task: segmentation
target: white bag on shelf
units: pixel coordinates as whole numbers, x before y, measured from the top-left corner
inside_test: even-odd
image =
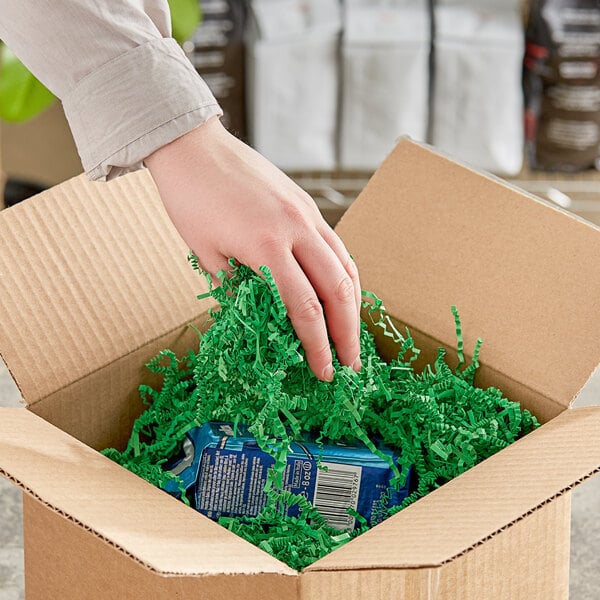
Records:
[[[330,170],[335,168],[338,89],[338,49],[341,26],[341,11],[339,0],[252,0],[251,5],[251,22],[247,42],[247,75],[250,141],[255,148],[281,168],[289,171],[310,170]]]
[[[432,142],[438,148],[477,167],[502,174],[513,175],[520,171],[522,164],[524,135],[523,128],[523,96],[521,79],[524,48],[524,35],[518,2],[446,0],[439,2],[435,10],[435,51],[433,97]]]
[[[422,141],[427,136],[430,38],[430,17],[427,0],[345,0],[344,31],[342,45],[342,107],[340,141],[340,167],[347,169],[375,169],[393,147],[398,137],[405,134]]]

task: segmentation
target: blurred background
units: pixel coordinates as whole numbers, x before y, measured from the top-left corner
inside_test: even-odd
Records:
[[[315,199],[332,225],[362,189],[371,174],[402,134],[432,144],[438,149],[477,168],[488,171],[600,224],[600,160],[600,6],[591,0],[170,0],[174,35],[224,108],[224,124],[297,180]],[[81,172],[82,168],[59,103],[3,45],[0,73],[0,163],[4,202],[7,206]]]

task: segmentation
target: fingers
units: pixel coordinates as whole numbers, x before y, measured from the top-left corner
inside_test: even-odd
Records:
[[[358,270],[354,261],[351,257],[343,242],[335,232],[326,223],[321,232],[323,238],[335,252],[341,263],[352,280],[354,287],[357,312],[358,316],[357,329],[357,333],[360,337],[360,316],[362,296],[362,290],[360,282]]]
[[[359,321],[360,317],[356,299],[357,277],[355,281],[330,245],[320,236],[315,235],[302,241],[294,246],[293,253],[299,264],[324,307],[327,327],[336,349],[337,355],[341,363],[359,371],[360,365]],[[346,252],[347,259],[350,260]]]
[[[266,264],[270,269],[288,311],[288,315],[305,351],[307,361],[312,371],[319,379],[330,381],[333,377],[332,358],[328,330],[335,345],[338,357],[342,364],[360,368],[359,356],[360,352],[357,330],[358,313],[355,302],[354,283],[333,250],[319,235],[315,235],[295,249],[297,257],[280,243],[263,246],[258,262],[248,260],[247,264],[257,271],[259,266]],[[216,275],[221,269],[228,271],[229,266],[225,255],[204,252],[199,265],[213,276],[213,285],[220,285]]]
[[[217,252],[206,252],[198,253],[195,249],[194,252],[198,258],[198,263],[201,269],[207,273],[209,273],[211,277],[213,286],[220,286],[220,280],[216,275],[222,270],[227,272],[230,270],[230,266],[228,262],[228,258]]]
[[[360,355],[360,283],[356,267],[340,238],[328,226],[324,225],[297,239],[291,250],[279,235],[264,240],[258,249],[254,246],[253,256],[246,256],[243,261],[256,271],[263,263],[270,268],[295,331],[303,346],[308,364],[315,375],[322,380],[331,380],[333,376],[332,358],[329,337],[333,341],[339,361],[357,371],[361,368]],[[227,257],[217,251],[204,251],[200,260],[200,266],[213,276],[213,285],[220,285],[216,274],[221,270],[230,271]]]
[[[287,308],[288,315],[305,351],[307,361],[314,374],[320,379],[326,381],[332,381],[333,375],[332,356],[324,318],[323,310],[315,289],[294,257],[288,250],[274,257],[269,260],[264,255],[261,264],[268,264],[283,301]],[[261,265],[251,265],[255,270]]]

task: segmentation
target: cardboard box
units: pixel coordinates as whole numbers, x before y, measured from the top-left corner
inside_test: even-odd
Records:
[[[26,492],[24,506],[27,599],[169,598],[338,600],[359,599],[449,600],[552,599],[568,597],[570,488],[600,470],[600,407],[568,408],[600,360],[600,230],[488,176],[480,175],[405,139],[394,150],[337,227],[358,263],[364,288],[376,291],[400,324],[408,324],[427,357],[440,345],[455,347],[455,333],[449,305],[459,306],[468,349],[480,334],[485,340],[477,382],[481,387],[493,384],[536,414],[543,426],[345,546],[298,573],[100,455],[96,449],[124,443],[142,407],[136,391],[139,383],[150,379],[142,364],[166,346],[180,353],[198,341],[188,322],[205,328],[209,302],[194,299],[205,285],[186,263],[186,249],[166,217],[147,171],[131,174],[106,185],[76,178],[0,214],[0,349],[28,404],[28,409],[2,409],[0,416],[0,470]],[[382,339],[381,351],[388,356],[391,350]]]

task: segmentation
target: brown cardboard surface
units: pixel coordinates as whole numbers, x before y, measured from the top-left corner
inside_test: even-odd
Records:
[[[197,349],[199,341],[197,333],[189,326],[183,326],[160,337],[95,371],[87,377],[78,380],[40,400],[30,407],[33,412],[94,449],[99,450],[109,447],[124,448],[130,436],[134,420],[145,408],[138,390],[140,384],[160,386],[160,377],[149,372],[144,365],[159,352],[167,347],[181,357],[191,349]],[[204,315],[194,322],[199,329],[207,327]]]
[[[440,568],[436,599],[443,600],[529,600],[533,598],[567,600],[569,592],[570,505],[571,493],[567,493],[546,504],[476,548]]]
[[[600,241],[600,230],[520,192],[501,182],[477,173],[406,139],[396,147],[336,227],[358,264],[363,288],[375,290],[393,316],[440,342],[443,346],[456,347],[450,304],[456,304],[462,317],[466,348],[471,350],[478,335],[484,339],[481,362],[561,406],[568,405],[600,361]]]
[[[295,571],[126,470],[25,409],[0,409],[0,472],[45,504],[48,509],[79,525],[98,538],[116,547],[148,568],[160,573],[190,575],[275,573],[294,576]]]
[[[298,585],[298,577],[271,572],[255,574],[242,573],[225,575],[215,575],[166,577],[148,569],[89,532],[48,509],[35,499],[25,495],[24,501],[25,569],[25,584],[27,600],[153,600],[282,600],[295,599]],[[230,565],[237,563],[239,557],[232,555],[224,562]]]
[[[188,323],[208,308],[208,301],[199,302],[195,296],[206,289],[206,282],[191,270],[186,261],[187,249],[166,215],[149,174],[143,171],[108,183],[89,182],[83,175],[72,179],[22,204],[0,212],[0,294],[2,310],[2,336],[0,350],[28,403],[32,404],[175,328]]]
[[[400,598],[414,600],[528,600],[532,598],[564,600],[568,599],[568,574],[570,519],[570,494],[568,493],[543,506],[481,545],[457,559],[438,568],[346,570],[305,572],[301,578],[302,599],[335,600],[362,600]],[[400,531],[395,542],[401,546],[405,541]]]
[[[529,513],[600,470],[600,407],[588,407],[568,410],[537,430],[421,499],[386,521],[308,567],[306,571],[426,567],[443,565],[491,538]]]
[[[384,569],[328,572],[304,572],[300,579],[301,591],[300,600],[438,600],[437,593],[439,574],[439,569],[416,569],[406,570]]]

